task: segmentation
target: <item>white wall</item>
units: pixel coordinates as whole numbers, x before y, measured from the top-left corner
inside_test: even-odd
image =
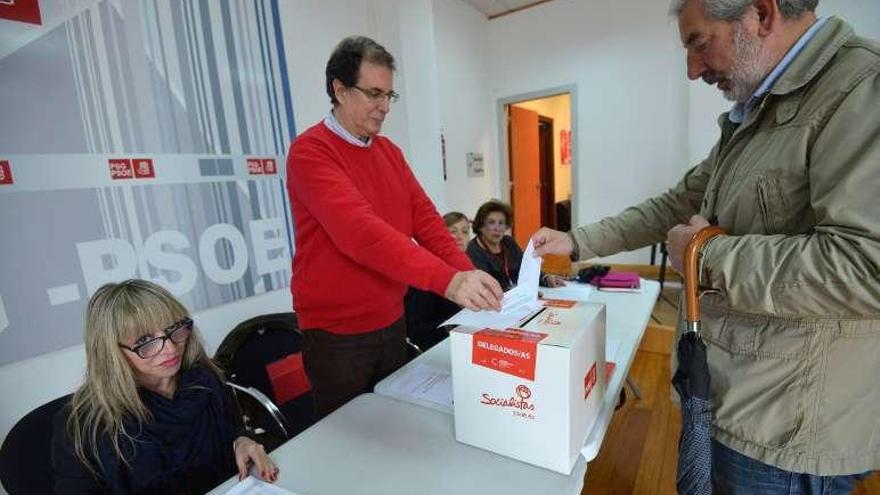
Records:
[[[688,143],[689,163],[695,164],[705,157],[718,138],[720,132],[716,122],[719,114],[728,110],[732,104],[723,98],[718,90],[699,81],[689,83],[688,92],[689,113],[688,118]],[[822,0],[817,10],[817,16],[838,16],[853,26],[858,35],[880,40],[880,2],[859,0]]]
[[[683,84],[684,66],[677,39],[677,28],[667,15],[667,3],[654,0],[622,0],[615,2],[587,2],[572,0],[556,0],[521,12],[496,19],[489,23],[491,57],[490,82],[494,97],[503,98],[570,84],[576,85],[577,95],[573,118],[577,121],[573,136],[574,212],[577,224],[586,224],[617,213],[624,208],[671,187],[686,168],[687,87]],[[643,253],[615,255],[614,261],[648,262],[648,254]]]
[[[433,4],[435,27],[439,96],[441,104],[442,123],[446,139],[447,180],[444,188],[446,204],[449,210],[457,210],[472,218],[480,204],[491,198],[500,196],[497,157],[493,132],[495,124],[493,96],[490,90],[491,75],[488,43],[490,22],[483,15],[461,1],[435,0]],[[483,153],[485,172],[483,177],[467,177],[466,156],[468,152]]]
[[[331,105],[325,91],[325,67],[332,50],[342,38],[352,35],[364,35],[372,38],[389,50],[396,59],[395,88],[403,96],[386,118],[382,132],[402,148],[417,178],[441,211],[445,208],[445,194],[442,179],[440,144],[440,103],[438,97],[437,55],[435,51],[432,5],[429,0],[301,0],[280,2],[284,42],[293,94],[295,116],[299,133],[326,117]]]

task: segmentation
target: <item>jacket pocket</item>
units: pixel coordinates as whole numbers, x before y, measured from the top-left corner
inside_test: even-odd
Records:
[[[758,175],[756,183],[756,193],[758,201],[758,206],[762,220],[764,231],[766,234],[778,233],[784,228],[782,214],[785,208],[782,190],[778,178],[766,175]]]
[[[880,369],[880,320],[845,320],[830,324],[824,329],[827,333],[826,352],[820,391],[813,402],[817,410],[817,438],[818,454],[831,457],[864,458],[875,456],[880,449],[880,423],[877,418],[877,406],[880,402],[880,387],[877,383]]]
[[[806,372],[808,341],[812,332],[806,327],[785,325],[772,318],[725,311],[704,311],[705,318],[711,318],[713,324],[706,325],[703,334],[707,344],[711,377],[711,386],[716,428],[747,442],[771,448],[780,448],[797,443],[805,421]]]

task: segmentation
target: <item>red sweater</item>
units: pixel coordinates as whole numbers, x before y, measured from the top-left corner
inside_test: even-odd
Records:
[[[436,209],[413,175],[400,149],[385,137],[375,136],[370,147],[362,148],[347,142],[319,123],[303,133],[292,143],[287,162],[287,184],[295,225],[295,250],[293,262],[292,289],[295,310],[302,329],[319,328],[342,334],[366,333],[388,326],[403,315],[403,299],[408,285],[442,295],[456,272],[474,269],[470,260],[455,244]]]

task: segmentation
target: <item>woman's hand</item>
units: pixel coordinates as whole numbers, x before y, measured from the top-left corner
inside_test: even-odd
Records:
[[[564,279],[558,275],[552,274],[548,274],[545,279],[545,285],[552,288],[557,287],[561,287],[566,285]]]
[[[240,436],[234,442],[235,461],[239,471],[239,480],[246,478],[248,474],[248,464],[253,462],[259,475],[259,478],[270,483],[274,483],[277,479],[279,471],[272,460],[265,451],[262,445],[249,438],[244,436]]]

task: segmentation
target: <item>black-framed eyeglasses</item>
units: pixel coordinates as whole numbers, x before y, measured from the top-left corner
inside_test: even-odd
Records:
[[[388,101],[389,104],[397,102],[401,96],[393,90],[386,93],[376,89],[367,89],[354,85],[353,87],[365,95],[369,100],[376,102]]]
[[[130,347],[120,343],[120,347],[137,354],[141,358],[146,359],[151,358],[159,354],[164,347],[166,341],[170,339],[176,344],[182,344],[186,342],[191,333],[194,322],[190,317],[185,317],[178,321],[163,330],[164,335],[147,340]]]

